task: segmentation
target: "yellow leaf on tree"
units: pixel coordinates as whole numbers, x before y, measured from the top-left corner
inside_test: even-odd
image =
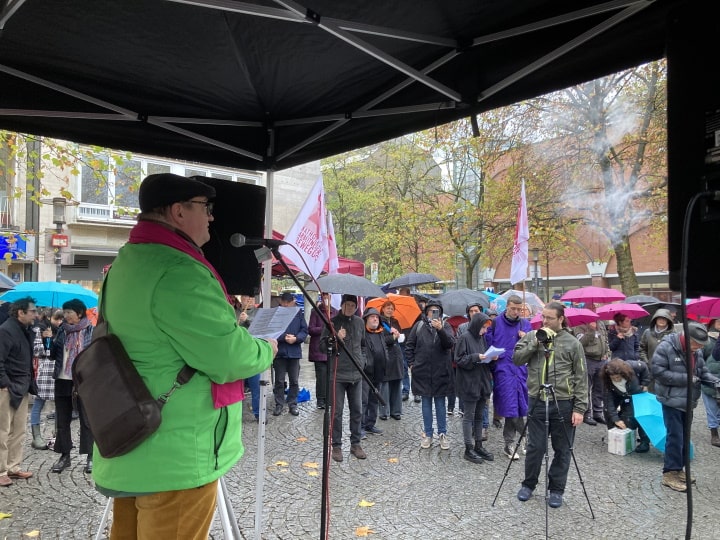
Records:
[[[388,461],[390,463],[398,463],[399,461],[399,459],[397,458],[389,458]]]
[[[363,499],[358,504],[358,506],[363,507],[371,507],[375,505],[375,503],[374,502],[370,502]]]
[[[279,467],[285,467],[289,466],[289,463],[285,461],[279,461],[275,462],[275,465]]]
[[[39,536],[40,532],[39,530],[33,530],[33,531],[26,533],[25,532],[25,536],[30,537],[35,537]]]
[[[0,519],[3,519],[12,517],[12,514],[8,513],[4,513],[0,512]]]
[[[308,468],[317,469],[318,467],[318,463],[316,462],[305,462],[301,465],[304,467]]]
[[[355,532],[356,536],[361,537],[365,537],[369,535],[370,534],[374,534],[372,533],[376,532],[368,528],[370,527],[364,526],[360,526],[362,527],[357,527]]]

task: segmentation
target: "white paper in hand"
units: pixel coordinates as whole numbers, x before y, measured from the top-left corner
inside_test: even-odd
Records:
[[[491,361],[495,357],[499,356],[506,351],[504,348],[497,348],[491,345],[484,354],[487,357],[481,362],[486,363]]]
[[[248,331],[252,336],[263,339],[271,338],[276,339],[284,333],[300,309],[299,307],[286,307],[281,306],[269,309],[258,309],[255,313]]]

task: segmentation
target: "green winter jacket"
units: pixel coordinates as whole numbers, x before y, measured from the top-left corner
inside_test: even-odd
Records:
[[[536,331],[528,332],[515,346],[513,361],[515,365],[528,365],[528,377],[527,381],[529,397],[533,398],[540,395],[541,383],[552,383],[557,400],[573,400],[573,412],[584,414],[588,407],[588,385],[583,348],[578,339],[565,329],[561,329],[554,338],[552,353],[548,360],[546,373],[545,353],[542,346],[539,346],[535,337]]]
[[[169,390],[185,362],[198,370],[190,381],[172,394],[162,412],[162,422],[158,430],[134,450],[122,456],[105,460],[95,447],[93,477],[100,491],[109,490],[132,494],[179,490],[202,486],[221,477],[240,459],[244,452],[241,436],[241,402],[218,410],[214,408],[211,393],[211,382],[224,383],[246,378],[268,369],[274,359],[270,344],[252,337],[245,328],[237,324],[234,310],[227,300],[220,284],[206,266],[186,254],[163,244],[127,244],[120,251],[109,274],[103,301],[105,314],[112,332],[118,335],[152,395],[157,396]]]

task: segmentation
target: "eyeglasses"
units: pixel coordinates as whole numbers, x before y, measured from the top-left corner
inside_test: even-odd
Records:
[[[197,201],[192,200],[188,201],[185,201],[192,204],[200,204],[205,206],[206,212],[208,216],[212,215],[213,211],[214,203],[209,201]]]

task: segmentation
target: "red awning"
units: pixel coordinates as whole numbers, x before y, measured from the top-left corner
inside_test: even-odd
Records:
[[[365,277],[365,267],[363,262],[351,259],[340,257],[338,257],[338,273],[345,274],[351,274],[362,277]],[[282,276],[286,274],[284,268],[274,259],[272,270],[273,276]],[[278,240],[282,240],[285,236],[277,231],[273,230],[272,238]],[[293,272],[300,272],[300,270],[293,264],[289,261],[286,261],[288,265]],[[323,272],[327,274],[328,268],[327,262],[324,267]]]

